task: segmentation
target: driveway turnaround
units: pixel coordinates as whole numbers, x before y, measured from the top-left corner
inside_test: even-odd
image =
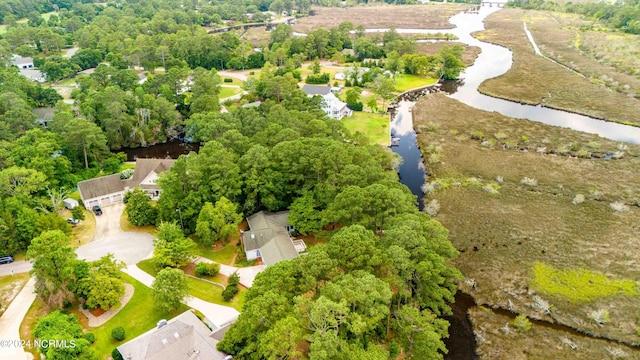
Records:
[[[145,258],[153,252],[153,236],[144,232],[124,232],[120,226],[120,218],[124,209],[124,204],[121,203],[108,206],[103,208],[103,215],[96,217],[96,232],[93,240],[89,243],[80,247],[75,251],[80,259],[91,261],[96,260],[109,253],[113,253],[116,259],[123,261],[127,265],[133,265]]]
[[[21,344],[19,331],[20,325],[36,296],[34,292],[35,279],[32,277],[14,299],[4,313],[0,318],[0,359],[5,360],[24,360],[33,358],[31,354],[24,351]]]

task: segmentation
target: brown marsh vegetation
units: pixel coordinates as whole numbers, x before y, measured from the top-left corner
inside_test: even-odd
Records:
[[[557,322],[582,331],[635,344],[640,343],[638,332],[640,317],[637,310],[640,305],[636,282],[631,295],[619,293],[608,296],[595,296],[577,303],[566,297],[545,292],[546,288],[532,286],[535,264],[544,264],[556,269],[589,270],[589,276],[602,273],[609,279],[635,280],[640,278],[640,255],[634,250],[639,246],[640,190],[640,147],[602,139],[597,136],[519,119],[512,119],[496,113],[477,110],[440,94],[432,94],[420,100],[413,111],[415,128],[429,178],[427,201],[435,199],[440,203],[440,213],[435,217],[449,229],[451,242],[462,252],[455,264],[468,280],[460,285],[462,289],[471,293],[478,303],[501,307],[551,322]],[[593,319],[596,311],[606,312],[606,321],[599,323]],[[583,291],[577,281],[566,285],[570,291]],[[548,303],[547,311],[535,304],[536,296]],[[616,159],[602,159],[604,153],[615,154]],[[606,280],[602,286],[610,286]]]
[[[351,22],[356,26],[361,25],[365,28],[414,28],[449,29],[453,27],[448,21],[450,17],[470,7],[468,4],[441,3],[439,4],[415,5],[374,5],[347,7],[312,7],[315,15],[298,19],[293,27],[294,31],[306,33],[318,28],[328,29],[336,26],[345,21]]]
[[[503,76],[485,81],[478,89],[485,94],[530,104],[538,104],[588,115],[612,121],[640,126],[640,100],[628,95],[635,83],[627,73],[615,73],[615,69],[611,67],[606,69],[596,60],[583,55],[575,46],[575,31],[571,32],[573,22],[567,21],[566,29],[559,20],[569,16],[561,14],[551,17],[547,13],[515,9],[504,9],[489,16],[485,21],[486,30],[475,34],[479,39],[505,46],[513,51],[514,62],[512,68]],[[558,61],[576,69],[587,76],[582,77],[548,60],[536,55],[526,37],[523,26],[524,20],[528,23],[538,46],[551,57],[556,57]],[[609,82],[609,78],[615,79],[611,84],[617,81],[617,85],[624,89],[624,85],[629,85],[629,92],[619,92],[607,86],[603,79]],[[602,32],[599,36],[606,37],[607,33]],[[590,78],[592,73],[596,78]]]

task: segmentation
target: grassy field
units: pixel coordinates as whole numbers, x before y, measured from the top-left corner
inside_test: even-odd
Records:
[[[170,319],[182,313],[189,308],[185,305],[181,305],[177,310],[170,313],[164,313],[153,307],[152,290],[134,279],[125,274],[125,281],[133,285],[135,289],[134,294],[130,301],[112,318],[104,324],[96,328],[87,329],[95,334],[96,340],[93,347],[99,359],[104,359],[111,354],[111,351],[116,347],[155,327],[157,322],[162,319]],[[121,342],[114,341],[111,335],[112,329],[118,326],[122,326],[126,332],[126,338]]]
[[[222,99],[233,96],[240,93],[242,89],[238,87],[221,87],[220,89],[219,98]]]
[[[338,26],[341,22],[348,21],[357,26],[361,25],[365,28],[422,28],[445,29],[454,27],[447,21],[450,17],[461,11],[470,7],[471,5],[446,3],[444,4],[412,5],[400,6],[374,4],[367,6],[341,7],[312,7],[315,15],[298,19],[293,26],[294,31],[306,33],[318,28],[329,28]]]
[[[58,15],[58,12],[54,12],[45,13],[41,15],[44,19],[46,21],[48,21],[51,16],[55,14],[56,15]],[[0,35],[6,33],[7,29],[7,25],[3,24],[1,25],[0,26]],[[28,19],[26,18],[22,18],[24,19],[20,19],[16,22],[21,23],[27,23]]]
[[[131,231],[132,232],[146,232],[155,237],[157,234],[157,228],[152,225],[140,226],[136,226],[132,225],[127,216],[125,212],[123,212],[120,219],[120,226],[123,231],[127,232]]]
[[[414,112],[414,125],[418,132],[418,141],[424,156],[427,173],[432,174],[426,189],[429,193],[427,201],[435,199],[440,203],[440,213],[435,217],[449,229],[451,241],[461,253],[455,264],[467,278],[475,281],[476,287],[472,294],[478,302],[512,309],[535,318],[558,322],[585,332],[613,338],[630,343],[640,343],[640,337],[637,332],[640,316],[637,312],[640,302],[636,286],[627,292],[602,290],[612,283],[601,280],[618,281],[626,286],[640,278],[640,255],[630,250],[640,246],[638,228],[640,189],[637,185],[640,181],[640,146],[617,143],[588,134],[528,121],[507,118],[499,114],[476,110],[440,94],[433,94],[419,101]],[[544,286],[534,283],[537,264],[544,264],[556,272]],[[597,156],[620,151],[620,159],[579,158],[585,151]],[[608,311],[610,319],[606,324],[595,323],[594,311]],[[594,291],[597,296],[588,296],[588,300],[576,303],[570,294],[578,292],[589,293]],[[550,304],[550,314],[536,306],[534,295],[539,296]],[[586,288],[584,277],[559,274],[579,274],[586,270],[587,284],[591,283],[595,290]],[[460,288],[471,291],[466,282]]]
[[[215,250],[207,249],[200,245],[196,249],[196,253],[197,255],[219,263],[228,265],[232,265],[233,258],[237,251],[237,246],[230,244],[219,250]]]
[[[365,136],[372,143],[376,143],[384,146],[388,146],[390,142],[389,117],[385,115],[363,112],[354,112],[352,116],[341,120],[342,122],[348,130],[354,133],[359,132]]]
[[[0,316],[4,313],[11,303],[12,301],[29,279],[30,277],[28,273],[22,273],[18,274],[5,276],[0,277]]]
[[[71,246],[76,247],[81,245],[86,244],[92,240],[95,234],[96,222],[95,218],[92,212],[88,210],[83,209],[85,219],[80,221],[76,226],[73,226],[71,235],[72,241]],[[62,213],[61,216],[65,218],[71,217],[71,211],[65,209]]]
[[[271,36],[270,32],[267,31],[265,27],[253,27],[255,28],[250,28],[245,31],[236,30],[236,33],[243,39],[251,43],[255,47],[264,47],[268,46]]]
[[[401,74],[396,77],[396,83],[395,87],[399,92],[403,92],[412,89],[422,87],[436,83],[437,79],[408,74]]]
[[[505,9],[489,16],[485,21],[487,30],[475,34],[479,39],[505,46],[513,51],[514,65],[505,75],[483,82],[478,90],[485,94],[531,104],[543,104],[547,106],[584,114],[612,121],[640,126],[640,101],[620,92],[613,91],[600,80],[580,77],[573,72],[535,54],[523,30],[523,21],[532,22],[534,38],[540,47],[546,52],[550,53],[549,49],[563,48],[563,54],[567,53],[568,47],[575,46],[575,41],[562,47],[562,42],[568,40],[562,31],[554,32],[545,32],[546,36],[539,36],[543,27],[555,22],[545,20],[544,24],[536,25],[535,21],[540,17],[546,17],[546,14],[515,9]],[[587,69],[601,68],[600,64],[584,56],[579,60],[571,60],[576,64],[580,61],[579,71],[587,73]],[[552,45],[555,37],[559,43]],[[606,36],[606,32],[600,36]],[[565,60],[566,55],[560,61]]]

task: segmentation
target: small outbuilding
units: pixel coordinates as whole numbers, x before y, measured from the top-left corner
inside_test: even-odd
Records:
[[[76,200],[71,198],[67,198],[63,200],[64,207],[70,210],[74,208],[79,206],[79,202]]]

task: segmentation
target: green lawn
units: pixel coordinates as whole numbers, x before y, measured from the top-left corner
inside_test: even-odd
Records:
[[[221,87],[220,90],[219,99],[223,99],[237,94],[241,92],[242,90],[241,88]]]
[[[136,165],[135,162],[125,162],[121,164],[120,165],[118,172],[122,172],[123,170],[130,169],[135,169]]]
[[[68,78],[70,79],[65,79],[57,83],[57,85],[62,86],[73,86],[76,82],[75,78]]]
[[[354,133],[359,132],[366,136],[372,143],[376,143],[384,146],[388,146],[390,141],[389,126],[389,116],[364,112],[354,112],[352,116],[341,120],[346,128]]]
[[[204,281],[188,277],[187,279],[190,288],[189,293],[192,296],[213,303],[226,306],[229,306],[241,311],[244,301],[244,297],[247,290],[244,286],[239,286],[240,290],[231,302],[226,302],[222,297],[222,288]],[[147,259],[136,264],[142,270],[155,277],[158,271],[155,268],[151,259]]]
[[[403,92],[412,89],[417,88],[436,83],[437,79],[433,78],[429,78],[406,74],[401,74],[396,77],[396,90]]]
[[[124,273],[125,281],[134,286],[135,290],[134,294],[130,301],[112,318],[104,324],[98,327],[87,329],[95,334],[96,340],[93,347],[99,359],[104,359],[111,354],[112,350],[116,347],[155,327],[157,322],[162,319],[170,319],[188,310],[187,306],[183,304],[176,310],[170,313],[163,313],[153,306],[152,290]],[[112,329],[118,326],[122,326],[126,332],[126,338],[121,342],[114,341],[111,335]]]
[[[207,249],[199,244],[195,251],[197,255],[219,263],[227,265],[232,265],[231,263],[236,252],[237,247],[233,245],[228,245],[221,249],[216,251],[209,249]]]

